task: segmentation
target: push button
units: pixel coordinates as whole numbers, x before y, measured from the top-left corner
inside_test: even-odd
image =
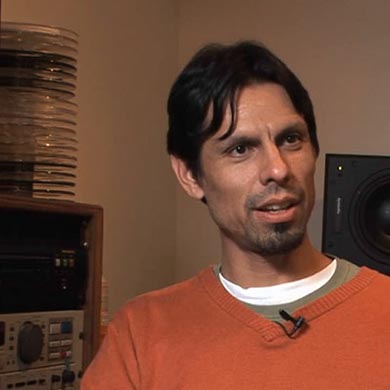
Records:
[[[57,334],[61,333],[61,323],[52,323],[51,325],[50,323],[49,333],[52,334]]]
[[[49,358],[50,360],[59,359],[61,357],[60,352],[54,352],[49,354]]]
[[[51,381],[52,383],[56,383],[61,382],[61,376],[59,375],[53,374],[51,377]]]
[[[63,321],[61,324],[61,333],[69,334],[73,332],[73,326],[72,321]]]

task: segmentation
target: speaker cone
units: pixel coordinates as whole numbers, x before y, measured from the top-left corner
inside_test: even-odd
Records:
[[[356,243],[365,252],[370,256],[377,257],[379,262],[383,255],[390,255],[390,169],[379,172],[361,185],[356,192],[356,194],[351,203],[349,214],[351,222],[350,224],[352,233]]]

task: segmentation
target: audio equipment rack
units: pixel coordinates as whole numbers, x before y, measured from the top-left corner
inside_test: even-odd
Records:
[[[90,362],[97,351],[100,341],[100,323],[103,223],[103,209],[99,206],[59,200],[50,200],[0,195],[0,387],[11,388],[25,382],[27,389],[36,389],[57,388],[54,381],[68,389],[78,389],[79,378],[75,380],[74,376],[80,376]],[[45,387],[46,380],[51,382],[50,387]],[[63,364],[67,364],[67,369],[62,369]]]

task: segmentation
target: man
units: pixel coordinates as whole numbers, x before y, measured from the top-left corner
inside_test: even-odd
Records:
[[[140,296],[126,304],[110,324],[107,337],[83,380],[83,389],[147,390],[184,389],[198,390],[231,389],[390,389],[390,304],[390,284],[387,276],[320,253],[311,245],[307,232],[307,224],[314,202],[314,171],[319,150],[312,104],[308,94],[294,74],[277,58],[263,46],[249,41],[230,46],[210,45],[198,52],[178,77],[171,91],[168,106],[169,121],[168,148],[174,172],[187,194],[205,203],[220,231],[222,254],[219,265],[204,270],[191,279],[167,288]]]

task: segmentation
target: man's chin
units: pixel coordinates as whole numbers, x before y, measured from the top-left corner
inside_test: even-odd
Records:
[[[292,229],[289,223],[280,224],[274,225],[272,231],[259,236],[253,241],[254,247],[254,252],[262,256],[269,256],[285,254],[294,250],[300,246],[304,240],[305,232],[303,229]]]
[[[283,222],[285,223],[281,223],[273,224],[272,229],[273,229],[275,233],[279,234],[283,234],[288,233],[288,230],[292,228],[291,227],[292,223],[290,222]]]

